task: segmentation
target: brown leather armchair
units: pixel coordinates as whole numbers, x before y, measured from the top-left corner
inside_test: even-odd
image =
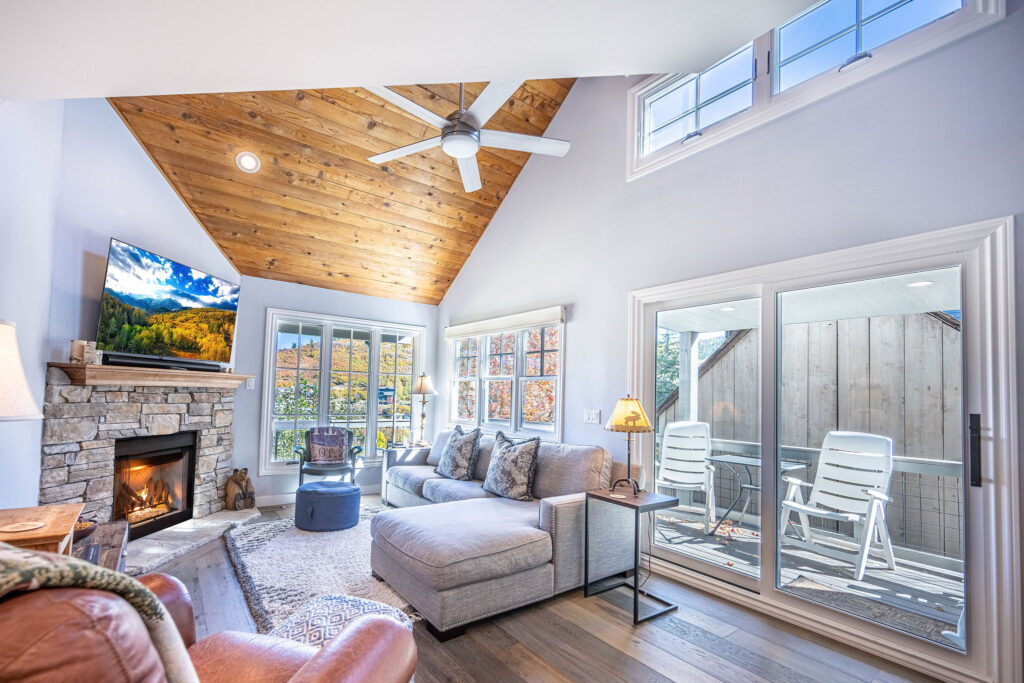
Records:
[[[52,588],[12,595],[0,601],[0,681],[50,682],[55,681],[123,681],[156,682],[164,680],[163,666],[140,617],[128,603],[110,592],[76,588]],[[178,627],[201,682],[284,682],[343,681],[377,683],[407,683],[413,675],[417,657],[415,641],[408,629],[385,617],[363,617],[355,621],[321,649],[266,635],[226,631],[196,642],[192,601],[184,585],[176,578],[159,573],[139,577],[164,603]]]

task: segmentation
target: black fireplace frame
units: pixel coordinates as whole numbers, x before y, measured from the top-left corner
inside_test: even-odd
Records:
[[[129,523],[129,540],[133,540],[193,518],[195,479],[198,431],[180,431],[172,434],[134,437],[116,440],[114,445],[115,453],[115,484],[117,475],[117,461],[125,459],[166,461],[166,455],[170,452],[183,451],[183,457],[186,463],[185,474],[186,479],[183,483],[183,509],[133,525]],[[111,521],[115,521],[116,509],[111,505]]]

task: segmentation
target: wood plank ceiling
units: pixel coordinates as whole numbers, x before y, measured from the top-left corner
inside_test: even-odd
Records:
[[[366,157],[436,135],[438,131],[362,88],[336,89],[115,98],[110,102],[220,249],[242,274],[357,293],[432,304],[440,302],[529,157],[527,153],[484,148],[478,154],[483,189],[465,194],[455,160],[436,149],[375,166]],[[542,136],[573,84],[571,79],[526,81],[485,127]],[[397,92],[444,117],[457,108],[458,84],[394,87]],[[243,173],[234,163],[240,150],[256,153],[263,163],[257,173]],[[466,108],[487,83],[466,84]]]

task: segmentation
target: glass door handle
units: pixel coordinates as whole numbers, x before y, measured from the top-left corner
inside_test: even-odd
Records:
[[[970,414],[968,427],[969,437],[969,466],[970,486],[975,487],[982,487],[981,466],[981,437],[980,414]]]

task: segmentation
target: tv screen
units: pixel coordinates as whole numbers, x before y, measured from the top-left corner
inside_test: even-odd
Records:
[[[97,349],[148,356],[184,358],[221,362],[230,362],[240,286],[112,238],[110,246],[97,333]]]

